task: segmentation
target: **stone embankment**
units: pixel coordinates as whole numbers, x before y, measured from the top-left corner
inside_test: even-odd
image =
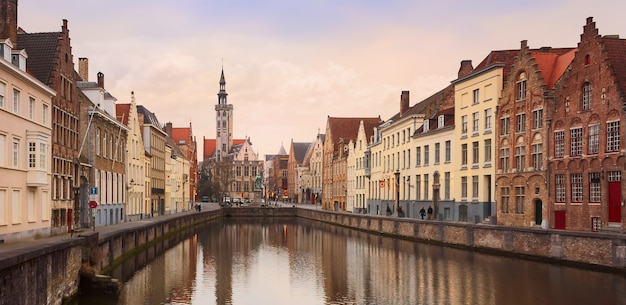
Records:
[[[118,263],[157,242],[206,222],[228,217],[300,217],[392,237],[444,245],[505,255],[530,258],[616,272],[626,272],[626,236],[622,234],[610,234],[522,228],[511,228],[491,225],[444,222],[325,211],[292,207],[233,207],[170,215],[86,231],[74,235],[43,239],[27,243],[9,243],[0,245],[0,280],[2,284],[0,291],[0,304],[61,304],[64,299],[71,298],[78,290],[81,274],[90,275],[102,274]],[[117,284],[111,279],[112,284],[102,286],[109,290]]]

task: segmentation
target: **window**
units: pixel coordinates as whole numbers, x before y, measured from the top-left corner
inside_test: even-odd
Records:
[[[245,166],[243,167],[244,173],[243,175],[246,177],[249,177],[250,176],[249,174],[250,170],[249,166]]]
[[[106,130],[103,134],[102,149],[102,155],[103,157],[107,157],[107,133]]]
[[[424,199],[428,200],[429,199],[429,176],[428,174],[424,174]]]
[[[590,195],[589,201],[592,202],[600,202],[601,200],[600,183],[600,174],[599,172],[595,172],[593,173],[589,173],[589,197]]]
[[[416,147],[416,166],[421,166],[421,147]]]
[[[479,187],[478,176],[472,176],[473,192],[473,200],[477,200],[478,199],[479,191]]]
[[[445,123],[444,118],[445,118],[444,115],[439,115],[438,118],[438,128],[443,128]]]
[[[543,109],[538,109],[533,111],[533,129],[538,129],[543,128]]]
[[[532,155],[533,169],[536,170],[541,170],[542,168],[542,143],[532,144]]]
[[[618,151],[620,148],[620,138],[619,121],[615,121],[613,122],[607,122],[607,151],[611,152],[612,151]]]
[[[427,118],[425,121],[424,119],[423,126],[423,132],[428,132],[429,130],[429,121]]]
[[[420,175],[416,175],[416,199],[419,200],[421,199],[421,177]]]
[[[407,151],[407,168],[410,168],[411,163],[410,161],[411,151],[409,148]]]
[[[516,160],[516,170],[519,171],[523,171],[525,166],[525,146],[518,146],[515,148],[516,152],[515,158]]]
[[[440,162],[440,143],[435,143],[435,164],[439,164]]]
[[[44,104],[42,108],[42,123],[43,125],[47,125],[48,123],[48,115],[49,109],[48,105],[46,105]]]
[[[449,140],[445,142],[445,162],[450,162],[451,160],[451,141]]]
[[[486,164],[487,165],[491,163],[492,159],[492,151],[491,153],[492,148],[491,139],[486,139],[484,142],[484,154],[485,156],[484,161]]]
[[[517,99],[518,101],[525,100],[526,96],[526,78],[525,73],[521,73],[519,77],[519,81],[517,83]]]
[[[558,158],[563,158],[564,156],[565,141],[564,140],[564,131],[556,131],[555,134],[555,157]]]
[[[430,146],[426,145],[424,147],[424,165],[428,165],[429,163],[429,147]]]
[[[508,187],[502,187],[501,190],[501,212],[504,213],[509,213],[509,203],[510,197],[509,199],[510,193],[510,188]]]
[[[556,202],[563,203],[566,201],[566,190],[565,179],[565,175],[561,174],[557,174],[556,176],[555,174],[555,182]]]
[[[6,135],[0,134],[0,167],[5,166],[6,162],[5,156],[6,150],[5,152],[6,146]]]
[[[28,142],[28,168],[36,168],[36,143],[34,142]]]
[[[509,148],[503,148],[501,149],[500,150],[500,167],[503,173],[507,173],[509,170]]]
[[[478,166],[479,160],[479,141],[478,143],[477,141],[472,143],[473,155],[473,164],[474,166]]]
[[[515,188],[516,190],[516,213],[519,214],[524,214],[524,210],[525,192],[525,187],[519,187],[519,186]]]
[[[463,115],[465,116],[462,116],[462,122],[461,131],[463,135],[466,135],[468,130],[468,121],[467,115]]]
[[[504,117],[506,118],[501,118],[500,123],[500,134],[503,135],[508,135],[510,132],[510,118],[508,117]]]
[[[4,100],[6,87],[5,83],[0,82],[0,108],[4,108]],[[1,220],[0,222],[1,224]]]
[[[29,97],[28,112],[28,118],[32,120],[34,119],[34,116],[35,100],[33,97]]]
[[[461,162],[462,166],[466,166],[467,165],[468,157],[468,153],[467,148],[468,150],[467,144],[462,144],[462,157]]]
[[[473,104],[478,104],[480,102],[480,98],[479,89],[474,89],[473,92]]]
[[[599,124],[595,124],[588,127],[589,132],[588,147],[588,153],[591,154],[597,154],[599,150],[599,136],[600,126]]]
[[[478,112],[474,112],[472,115],[473,117],[473,133],[478,133],[479,129],[479,114]]]
[[[241,166],[236,166],[235,171],[237,177],[241,176]]]
[[[444,199],[448,200],[449,198],[450,200],[450,172],[445,172],[444,175]]]
[[[15,113],[19,113],[20,94],[20,91],[16,89],[13,89],[13,112]]]
[[[571,138],[571,156],[580,156],[582,153],[582,128],[573,128],[570,130]]]
[[[96,155],[100,155],[101,151],[100,152],[101,145],[100,136],[101,132],[100,128],[96,128],[96,140],[95,145],[96,147],[95,152],[96,150]]]
[[[582,174],[571,174],[571,190],[572,202],[582,202]]]
[[[590,82],[586,82],[583,84],[582,93],[582,109],[585,110],[590,110],[592,106],[592,86]]]
[[[516,132],[524,132],[526,129],[526,115],[525,113],[523,114],[518,114],[516,117],[517,122],[516,123]]]
[[[489,108],[484,111],[485,119],[485,127],[484,125],[485,131],[491,131],[492,127],[492,110],[493,109]]]
[[[461,193],[462,200],[467,200],[467,177],[465,176],[464,175],[461,179],[462,195]]]
[[[14,138],[12,144],[12,166],[17,168],[18,166],[19,168],[19,147],[20,143],[19,139]]]

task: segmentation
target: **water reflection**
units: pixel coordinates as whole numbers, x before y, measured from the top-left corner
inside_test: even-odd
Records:
[[[176,240],[158,245],[113,272],[126,282],[119,299],[105,304],[160,304],[168,301],[174,304],[440,304],[520,305],[533,304],[626,304],[626,280],[622,276],[487,255],[461,250],[388,238],[306,220],[293,218],[237,219],[232,218],[207,224]],[[171,245],[176,245],[161,255],[155,255]]]

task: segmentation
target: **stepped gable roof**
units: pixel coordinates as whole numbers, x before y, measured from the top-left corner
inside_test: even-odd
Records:
[[[311,144],[312,143],[297,142],[293,142],[294,155],[297,162],[301,163],[303,161],[306,154]]]
[[[33,75],[39,80],[45,84],[49,84],[52,71],[58,46],[59,37],[62,32],[27,33],[20,29],[17,36],[17,49],[25,49],[28,55],[27,66],[27,71]]]
[[[626,39],[619,39],[619,37],[614,35],[610,35],[602,37],[603,46],[605,51],[607,55],[607,59],[610,63],[610,67],[617,82],[616,87],[621,90],[622,96],[626,94]]]
[[[373,134],[373,129],[382,123],[380,117],[360,118],[328,117],[330,131],[335,149],[338,149],[338,145],[341,138],[344,142],[346,144],[352,140],[356,140],[360,123],[362,120],[364,125],[366,136],[369,139]]]
[[[124,125],[128,126],[128,122],[130,109],[131,104],[116,104],[116,109],[117,119],[123,123]]]
[[[150,124],[161,130],[163,130],[163,128],[159,122],[155,114],[151,112],[142,105],[137,105],[137,112],[143,114],[144,116],[144,124]]]

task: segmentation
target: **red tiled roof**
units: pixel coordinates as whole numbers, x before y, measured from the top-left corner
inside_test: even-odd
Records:
[[[357,135],[360,122],[363,121],[367,137],[369,139],[373,133],[373,128],[381,124],[380,117],[370,118],[348,118],[328,117],[328,122],[332,139],[335,149],[337,149],[340,138],[347,144],[350,140],[355,140]]]
[[[172,138],[176,144],[180,144],[179,143],[180,140],[184,140],[186,144],[190,144],[191,139],[190,138],[191,128],[187,127],[182,127],[180,128],[172,128]]]
[[[548,88],[546,89],[552,89],[554,85],[563,74],[573,59],[576,51],[576,48],[566,48],[562,49],[552,49],[544,50],[546,49],[532,50],[531,52],[537,64],[543,78]]]
[[[515,50],[505,50],[491,51],[483,60],[479,65],[475,67],[473,74],[484,69],[489,67],[495,64],[504,64],[503,71],[503,79],[506,79],[510,71],[510,67],[519,52],[519,48]]]
[[[204,139],[203,151],[203,155],[205,159],[212,156],[216,148],[216,139]],[[242,144],[247,140],[243,139],[234,139],[233,142],[233,146]]]
[[[622,95],[626,93],[626,39],[620,39],[615,36],[603,36],[602,40],[605,51],[608,56],[607,60],[610,62],[610,67],[617,82],[616,87],[621,91]]]
[[[130,104],[116,104],[116,111],[117,119],[121,121],[124,125],[128,126],[128,120],[130,108]]]

